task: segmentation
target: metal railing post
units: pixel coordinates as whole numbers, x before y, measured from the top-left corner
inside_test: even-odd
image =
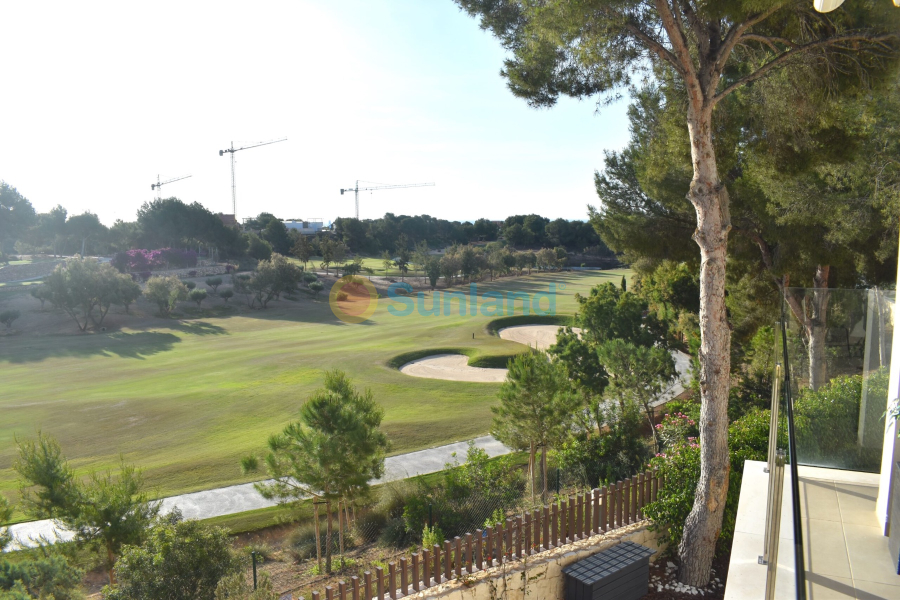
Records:
[[[779,538],[781,519],[784,477],[785,455],[784,450],[777,450],[774,467],[770,475],[770,493],[774,500],[771,504],[767,516],[767,526],[766,530],[767,542],[765,549],[765,560],[760,556],[759,563],[767,565],[766,586],[766,600],[774,600],[778,558]]]

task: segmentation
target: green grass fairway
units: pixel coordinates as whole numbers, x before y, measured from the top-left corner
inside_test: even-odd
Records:
[[[300,405],[323,381],[324,369],[344,369],[358,387],[369,387],[386,412],[383,424],[396,454],[478,436],[488,431],[498,384],[462,383],[407,377],[388,365],[397,354],[429,348],[461,348],[475,359],[523,352],[525,347],[484,332],[489,316],[391,316],[386,308],[393,303],[383,298],[371,320],[355,326],[335,319],[323,293],[318,303],[308,299],[274,302],[275,308],[192,320],[150,319],[148,328],[82,335],[17,335],[0,338],[0,365],[3,375],[0,411],[0,492],[14,498],[17,481],[11,466],[16,453],[15,437],[32,437],[38,429],[57,438],[76,470],[115,469],[121,457],[143,468],[146,480],[160,497],[252,480],[239,472],[239,457],[263,450],[268,437],[296,417]],[[624,271],[543,274],[479,284],[479,294],[489,291],[542,292],[557,284],[557,312],[571,315],[575,308],[574,293],[586,294],[592,286],[608,280],[618,285]]]

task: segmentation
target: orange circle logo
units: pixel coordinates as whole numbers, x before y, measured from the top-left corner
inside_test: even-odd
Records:
[[[333,285],[329,294],[329,304],[332,311],[338,319],[351,324],[359,324],[369,319],[374,313],[377,307],[378,299],[378,292],[372,283],[367,278],[356,276],[344,276]]]

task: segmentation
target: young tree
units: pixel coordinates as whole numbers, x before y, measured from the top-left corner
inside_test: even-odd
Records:
[[[310,497],[325,502],[327,519],[325,572],[332,572],[332,522],[333,508],[337,503],[339,515],[341,502],[356,497],[368,489],[370,480],[381,476],[384,468],[384,455],[389,447],[387,437],[380,428],[384,412],[375,402],[369,389],[360,394],[342,371],[326,371],[324,388],[317,390],[301,408],[299,421],[289,424],[281,434],[272,436],[269,441],[269,451],[264,461],[271,483],[256,484],[257,488],[264,497],[284,502]],[[255,471],[259,466],[257,457],[248,457],[241,461],[244,471]],[[314,504],[318,548],[322,548],[318,536],[318,504]],[[340,531],[342,541],[343,528],[341,524]]]
[[[324,285],[318,280],[314,280],[308,284],[309,289],[314,292],[314,298],[318,299],[317,298],[319,293],[324,289]]]
[[[150,278],[147,283],[145,295],[148,301],[155,303],[158,307],[160,316],[167,317],[175,307],[177,302],[187,299],[188,295],[188,289],[183,282],[174,275],[164,277],[156,276]]]
[[[114,565],[123,545],[140,543],[146,531],[154,523],[161,505],[150,500],[145,492],[141,473],[132,466],[121,463],[119,475],[91,473],[87,483],[77,481],[57,442],[39,432],[36,440],[18,442],[19,455],[13,466],[21,478],[20,489],[25,510],[33,518],[51,518],[60,526],[74,532],[78,543],[98,550],[104,557],[111,583],[115,583]]]
[[[289,293],[295,290],[303,275],[302,271],[285,257],[277,253],[272,255],[271,259],[259,262],[257,269],[247,284],[248,288],[255,295],[255,301],[259,303],[262,308],[266,308],[269,301],[278,297],[283,293]]]
[[[313,254],[313,249],[307,236],[301,234],[301,236],[293,247],[291,253],[306,267],[309,260]]]
[[[13,509],[12,506],[4,496],[0,496],[0,553],[12,540],[12,535],[9,529],[6,525],[12,518]]]
[[[492,31],[510,53],[503,72],[513,93],[536,106],[553,106],[560,94],[581,97],[615,93],[618,89],[660,77],[672,80],[684,88],[685,123],[690,133],[693,174],[687,197],[696,211],[696,229],[693,235],[701,253],[701,352],[701,475],[692,512],[688,518],[679,551],[681,558],[679,581],[698,587],[708,582],[716,539],[720,531],[728,486],[727,407],[730,371],[730,336],[725,307],[726,244],[731,226],[728,196],[719,173],[713,117],[715,107],[731,93],[782,68],[797,68],[799,76],[828,81],[857,75],[864,79],[885,65],[893,66],[900,40],[898,17],[887,3],[870,3],[862,10],[842,10],[822,19],[809,3],[800,4],[787,0],[762,3],[741,0],[724,6],[683,0],[569,2],[562,0],[456,0],[465,11],[480,18],[482,27]]]
[[[41,303],[41,310],[43,310],[45,302],[48,300],[52,300],[52,292],[47,286],[42,284],[37,286],[31,286],[30,294],[33,298],[38,299]]]
[[[136,297],[135,284],[130,276],[121,274],[110,263],[99,263],[96,259],[73,258],[67,260],[64,265],[59,265],[44,281],[54,304],[62,309],[73,318],[81,331],[85,331],[91,322],[100,327],[112,304],[122,304],[127,300],[132,301]],[[95,309],[99,315],[99,321],[94,319]]]
[[[334,247],[335,245],[333,241],[328,239],[323,239],[320,243],[320,247],[322,258],[322,265],[325,269],[327,275],[328,273],[329,265],[334,262]]]
[[[223,300],[227,305],[229,299],[233,297],[234,293],[232,289],[224,289],[221,293],[218,294]]]
[[[0,312],[0,324],[5,325],[8,330],[12,328],[12,323],[20,317],[21,315],[20,311],[14,309],[10,309],[2,312]]]
[[[207,298],[207,294],[206,290],[200,289],[195,289],[190,291],[189,296],[190,300],[196,302],[199,308],[201,305],[202,301]]]
[[[542,502],[546,502],[548,498],[547,471],[547,450],[559,446],[568,436],[580,403],[579,398],[571,392],[566,372],[561,364],[550,359],[545,353],[533,350],[517,356],[509,362],[507,377],[499,392],[500,405],[491,409],[494,415],[490,434],[516,450],[529,450],[529,473],[533,500],[535,484],[535,464],[536,450],[541,449]]]
[[[318,282],[318,278],[316,274],[311,272],[305,272],[302,276],[302,280],[306,283],[308,288],[313,282]]]
[[[673,358],[664,348],[654,347],[638,346],[620,339],[609,339],[597,348],[598,359],[609,376],[609,385],[605,391],[606,398],[617,402],[624,411],[627,404],[633,404],[642,408],[653,436],[655,451],[659,452],[660,448],[653,417],[653,408],[663,395],[671,390],[678,378]]]
[[[231,540],[227,531],[196,520],[181,521],[179,513],[163,518],[161,523],[154,527],[142,545],[130,545],[125,548],[115,570],[118,578],[118,586],[104,588],[103,597],[107,600],[170,600],[176,598],[186,600],[215,600],[217,588],[222,580],[238,572],[241,567],[239,559],[231,550]]]
[[[383,267],[385,277],[387,277],[389,269],[394,265],[393,257],[389,251],[385,250],[382,254],[381,259]]]
[[[222,277],[215,276],[217,277],[210,277],[205,280],[206,285],[212,289],[214,295],[217,293],[217,289],[223,282]]]
[[[424,277],[425,273],[425,267],[430,255],[430,249],[426,241],[422,239],[415,247],[412,257],[412,261],[416,269],[421,270]]]
[[[393,262],[398,268],[401,274],[401,280],[402,282],[404,277],[408,270],[408,266],[412,257],[409,247],[409,242],[407,236],[404,234],[400,234],[397,241],[396,248],[396,257]]]
[[[441,275],[441,265],[440,260],[436,257],[429,257],[424,264],[424,272],[427,277],[432,291],[436,288],[438,281]]]
[[[271,244],[267,241],[260,238],[255,234],[251,233],[246,235],[248,243],[247,250],[247,254],[251,257],[257,260],[267,260],[272,257],[273,250]]]

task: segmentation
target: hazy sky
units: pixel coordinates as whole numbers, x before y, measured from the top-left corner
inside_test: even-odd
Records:
[[[61,203],[74,215],[90,209],[109,225],[117,218],[133,220],[140,205],[154,197],[150,183],[190,174],[192,178],[163,187],[164,194],[201,203],[215,212],[231,212],[230,161],[217,150],[287,136],[287,142],[236,153],[237,211],[240,218],[266,211],[283,218],[332,218],[353,215],[353,196],[338,193],[358,179],[384,183],[436,182],[437,186],[360,194],[361,218],[374,218],[389,212],[465,220],[534,212],[550,217],[585,218],[587,203],[596,203],[592,172],[603,167],[603,149],[621,149],[628,135],[624,101],[596,115],[594,102],[564,99],[553,109],[536,110],[511,95],[499,73],[504,55],[499,43],[448,0],[297,0],[289,2],[5,2],[0,9],[4,89],[0,102],[0,178],[17,187],[41,212]]]

